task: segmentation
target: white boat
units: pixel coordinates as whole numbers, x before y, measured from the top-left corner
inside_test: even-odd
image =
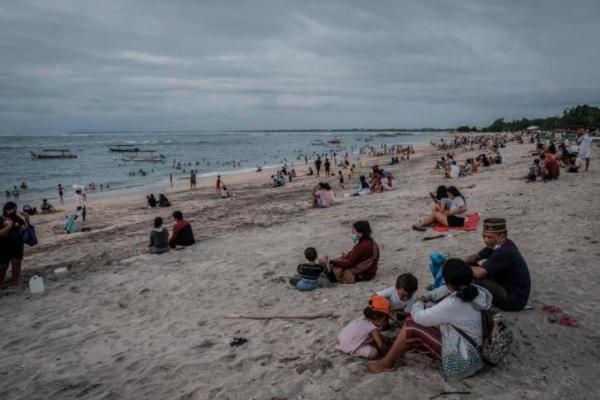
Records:
[[[137,153],[134,155],[129,155],[123,154],[122,160],[128,162],[145,162],[158,163],[163,162],[165,156],[161,154],[155,155],[151,152],[139,152],[142,153],[151,153],[147,155]]]

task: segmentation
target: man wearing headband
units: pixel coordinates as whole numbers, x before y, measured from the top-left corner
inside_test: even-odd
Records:
[[[478,285],[487,289],[493,295],[493,304],[503,310],[514,311],[522,310],[526,305],[529,297],[531,283],[527,264],[514,242],[507,238],[506,220],[499,218],[490,218],[483,221],[483,237],[486,247],[476,254],[469,256],[466,261],[471,266]]]

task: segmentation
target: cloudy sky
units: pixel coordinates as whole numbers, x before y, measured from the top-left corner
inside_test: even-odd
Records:
[[[460,1],[456,0],[418,1],[268,1],[38,0],[0,1],[0,132],[67,130],[172,129],[240,129],[382,127],[450,127],[462,124],[485,125],[498,117],[544,116],[560,113],[564,107],[580,103],[600,104],[600,1],[524,1]]]

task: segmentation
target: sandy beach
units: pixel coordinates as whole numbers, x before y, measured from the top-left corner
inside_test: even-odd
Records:
[[[142,209],[146,192],[90,202],[88,213],[90,232],[67,235],[61,232],[65,212],[32,217],[41,244],[27,249],[24,261],[25,279],[35,273],[44,274],[46,293],[32,296],[26,288],[0,290],[0,308],[4,318],[0,330],[0,399],[393,399],[428,399],[443,392],[471,392],[444,396],[443,399],[591,399],[599,397],[600,323],[598,281],[594,262],[600,254],[600,212],[596,206],[600,183],[598,151],[593,151],[590,172],[563,175],[552,183],[526,183],[523,177],[531,161],[531,144],[509,144],[502,152],[505,163],[482,169],[478,174],[449,182],[432,165],[443,152],[421,145],[415,158],[387,168],[388,158],[363,160],[351,184],[341,191],[335,175],[327,180],[335,188],[338,202],[331,209],[317,210],[310,208],[310,191],[319,179],[301,176],[283,188],[270,188],[269,171],[224,177],[235,198],[219,200],[213,191],[214,180],[201,179],[198,190],[189,191],[184,181],[168,194],[173,207],[166,209]],[[437,240],[421,241],[430,234],[412,231],[411,226],[431,210],[430,192],[441,184],[455,184],[466,197],[470,212],[507,219],[509,233],[529,263],[532,279],[531,310],[504,314],[513,325],[516,339],[506,365],[488,369],[460,382],[446,382],[437,363],[410,353],[399,361],[394,372],[371,376],[364,372],[366,361],[339,353],[334,347],[335,337],[346,323],[360,316],[372,291],[392,285],[401,271],[417,275],[421,292],[433,281],[427,267],[427,255],[438,250],[460,258],[482,249],[481,231],[451,235]],[[320,254],[333,256],[352,247],[348,225],[359,219],[369,220],[382,253],[377,277],[373,281],[300,292],[287,284],[308,245],[316,248]],[[162,216],[171,228],[173,210],[181,210],[193,226],[197,245],[158,256],[146,253],[153,217]],[[392,191],[360,197],[348,196],[356,188],[358,175],[376,162],[395,173],[398,186]],[[329,312],[333,317],[306,321],[224,319],[229,314],[276,315],[308,315]],[[577,329],[549,322],[543,305],[557,305],[582,323]],[[236,335],[249,341],[240,347],[231,347],[225,340]],[[461,161],[477,153],[458,149],[456,158]],[[52,271],[65,266],[69,272],[58,277]],[[73,207],[68,198],[63,210]]]

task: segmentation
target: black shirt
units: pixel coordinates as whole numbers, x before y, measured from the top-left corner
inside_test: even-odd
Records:
[[[529,297],[531,284],[529,271],[526,262],[513,241],[507,239],[499,248],[494,250],[486,247],[477,254],[486,261],[481,265],[487,272],[487,277],[495,281],[506,289],[509,295],[511,306],[515,309],[522,309],[527,303]]]
[[[297,270],[300,275],[304,278],[314,280],[319,278],[324,269],[324,266],[317,264],[310,264],[300,264]]]

